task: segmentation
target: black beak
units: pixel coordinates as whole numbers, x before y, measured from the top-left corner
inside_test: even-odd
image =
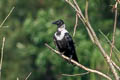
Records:
[[[53,22],[51,23],[53,24],[57,24],[57,21]]]

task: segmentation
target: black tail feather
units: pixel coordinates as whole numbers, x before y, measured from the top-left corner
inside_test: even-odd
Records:
[[[79,64],[79,61],[76,55],[77,54],[75,54],[72,59],[78,62]]]

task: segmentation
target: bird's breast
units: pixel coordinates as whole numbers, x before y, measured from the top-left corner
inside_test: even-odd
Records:
[[[66,32],[67,33],[69,32],[67,30],[63,30],[63,32],[62,30],[58,36],[58,32],[55,33],[55,36],[57,40],[62,40],[64,37]]]

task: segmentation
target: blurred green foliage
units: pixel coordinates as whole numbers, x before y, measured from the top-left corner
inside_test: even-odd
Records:
[[[102,77],[92,73],[83,76],[71,77],[65,77],[61,76],[62,73],[69,74],[78,74],[86,71],[67,63],[67,62],[62,59],[47,48],[45,47],[44,43],[48,43],[50,45],[54,48],[55,48],[55,46],[53,42],[53,38],[54,32],[55,32],[57,27],[51,24],[54,20],[60,19],[64,20],[67,26],[67,28],[71,35],[72,35],[73,31],[73,27],[75,23],[75,11],[63,0],[52,0],[54,1],[48,0],[0,0],[0,22],[2,22],[12,7],[15,6],[14,10],[3,26],[0,30],[0,40],[2,44],[2,37],[5,36],[6,40],[4,52],[4,59],[2,71],[2,80],[14,80],[18,77],[22,80],[30,73],[28,72],[32,72],[32,75],[31,75],[29,80],[107,80],[103,78]],[[92,43],[89,38],[88,34],[87,34],[83,24],[79,21],[76,34],[73,38],[75,43],[77,53],[80,63],[90,68],[95,69],[96,69],[105,73],[109,73],[109,68],[108,68],[106,63],[98,48],[94,45]],[[94,0],[90,0],[89,3],[89,9],[88,11],[91,24],[95,30],[103,46],[109,54],[110,48],[107,42],[104,37],[100,34],[98,30],[101,29],[111,40],[111,35],[113,28],[114,15],[111,10],[113,8],[109,5],[111,5],[115,3],[111,0],[102,0],[98,1]],[[117,27],[116,37],[116,45],[119,50],[120,48],[120,37],[120,31]],[[78,2],[84,14],[85,4],[85,0],[83,0]],[[119,64],[116,59],[113,55],[113,59]],[[119,53],[115,54],[120,58],[120,54]],[[118,27],[119,25],[116,26]]]

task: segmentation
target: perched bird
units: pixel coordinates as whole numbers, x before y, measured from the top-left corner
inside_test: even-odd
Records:
[[[69,32],[64,28],[66,27],[63,20],[59,19],[61,20],[58,20],[52,23],[57,25],[57,32],[55,32],[54,37],[54,42],[56,45],[58,49],[61,53],[64,53],[62,54],[70,58],[71,59],[75,60],[75,61],[79,62],[77,57],[76,54],[74,43],[71,36],[70,37]]]

